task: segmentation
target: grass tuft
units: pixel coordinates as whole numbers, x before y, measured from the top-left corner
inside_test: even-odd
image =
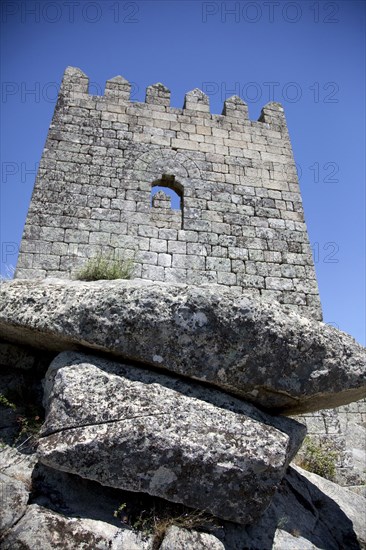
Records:
[[[332,481],[335,479],[336,471],[336,465],[339,458],[339,453],[331,441],[323,439],[318,442],[309,436],[306,436],[302,447],[296,458],[295,463],[304,469]]]
[[[75,278],[79,280],[88,281],[124,279],[131,279],[133,272],[133,261],[130,259],[114,259],[109,256],[101,254],[97,254],[97,255],[89,259],[83,267],[76,273]]]

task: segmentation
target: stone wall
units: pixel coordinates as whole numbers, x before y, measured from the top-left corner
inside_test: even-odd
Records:
[[[246,104],[235,96],[225,101],[222,115],[210,114],[208,97],[197,89],[186,94],[183,109],[170,107],[170,91],[161,84],[147,87],[145,103],[130,102],[130,84],[120,76],[107,81],[104,96],[93,96],[88,94],[88,77],[78,69],[68,68],[65,73],[41,162],[23,235],[16,274],[17,278],[71,277],[87,258],[101,251],[134,259],[136,278],[193,284],[217,283],[285,304],[303,314],[320,319],[321,309],[313,261],[304,219],[299,185],[283,109],[278,103],[270,103],[263,108],[259,121],[249,121]],[[152,186],[172,188],[181,197],[181,210],[151,203]]]
[[[328,441],[330,445],[338,454],[338,458],[336,462],[336,480],[340,485],[359,489],[360,494],[366,495],[365,491],[366,475],[366,457],[365,453],[366,441],[366,398],[334,409],[327,409],[312,413],[308,413],[294,418],[306,425],[309,435],[314,439],[320,443]]]

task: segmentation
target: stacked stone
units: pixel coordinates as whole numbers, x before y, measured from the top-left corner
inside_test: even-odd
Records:
[[[335,479],[340,485],[350,487],[354,490],[358,489],[362,494],[366,494],[365,489],[364,477],[366,465],[366,460],[364,447],[366,440],[366,398],[358,401],[332,409],[327,409],[298,416],[296,419],[306,425],[308,433],[315,441],[329,449],[333,449],[337,454]]]
[[[147,501],[157,497],[166,511],[185,506],[178,519],[189,518],[189,507],[197,517],[215,516],[215,535],[196,544],[196,535],[188,533],[181,545],[171,540],[169,532],[160,548],[193,548],[201,549],[248,548],[264,550],[311,548],[339,548],[364,548],[366,539],[362,487],[355,487],[361,494],[352,493],[316,475],[306,472],[311,484],[301,477],[304,471],[287,467],[296,455],[307,428],[285,415],[318,411],[331,418],[322,408],[346,404],[366,396],[365,349],[345,334],[316,320],[306,319],[276,303],[270,304],[217,285],[194,286],[142,281],[78,281],[48,279],[7,281],[0,288],[0,331],[5,341],[0,343],[0,387],[24,387],[31,382],[38,407],[41,395],[46,417],[37,440],[37,456],[25,458],[6,444],[0,458],[0,483],[4,485],[5,507],[0,505],[0,548],[53,548],[63,538],[71,549],[82,540],[91,548],[151,550],[158,547],[157,538],[143,541],[130,530],[136,524],[136,503],[142,511],[138,518],[149,517]],[[18,433],[23,401],[8,408],[6,398],[0,404],[0,414],[5,413],[0,435]],[[30,439],[23,424],[19,449]],[[112,509],[118,519],[111,529]],[[166,517],[156,513],[153,499],[153,518]],[[287,533],[278,532],[278,526],[286,527]],[[338,428],[333,418],[332,431]],[[177,517],[169,512],[170,521]]]
[[[145,103],[130,102],[130,84],[120,76],[106,82],[105,96],[93,96],[88,94],[88,77],[78,69],[68,68],[65,73],[54,115],[43,154],[24,231],[16,275],[19,279],[45,276],[70,278],[90,256],[102,251],[134,259],[136,278],[192,284],[217,283],[285,304],[303,314],[320,319],[321,310],[311,250],[306,229],[295,165],[283,110],[279,104],[271,103],[263,108],[259,121],[249,121],[245,103],[235,96],[225,101],[222,115],[210,114],[208,97],[197,89],[186,94],[183,109],[170,108],[170,91],[160,83],[147,87]],[[156,209],[150,205],[152,185],[163,185],[166,178],[182,198],[182,222],[162,227],[157,221]],[[173,209],[170,214],[172,221],[178,215]]]
[[[180,230],[182,225],[182,215],[180,210],[175,209],[173,210],[171,206],[171,198],[166,194],[162,191],[158,191],[154,196],[152,200],[152,204],[153,210],[151,214],[151,221],[158,229],[163,228]]]

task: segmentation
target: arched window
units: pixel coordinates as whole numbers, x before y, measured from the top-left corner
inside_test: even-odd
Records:
[[[158,228],[181,229],[183,224],[183,187],[176,181],[174,176],[163,175],[160,180],[156,180],[152,183],[151,198],[150,207],[151,205],[151,220]]]

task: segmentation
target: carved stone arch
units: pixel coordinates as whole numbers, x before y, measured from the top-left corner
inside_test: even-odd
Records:
[[[134,166],[135,177],[139,175],[139,172],[148,172],[156,175],[155,179],[159,177],[163,173],[169,175],[174,175],[176,178],[181,180],[182,185],[189,182],[189,180],[200,178],[200,171],[197,165],[183,153],[168,149],[157,149],[157,150],[145,152],[136,159]]]
[[[150,194],[151,207],[150,212],[150,220],[153,224],[165,216],[167,221],[165,227],[183,228],[185,216],[185,198],[193,199],[196,195],[197,182],[200,178],[200,171],[195,162],[182,152],[178,152],[171,149],[156,149],[144,152],[135,160],[132,172],[132,176],[135,181],[140,182],[141,189],[152,189],[156,186],[173,190],[178,196],[180,200],[180,223],[176,220],[177,216],[177,212],[172,210],[169,196],[153,201],[153,193]],[[174,219],[175,222],[170,225],[169,219]],[[142,211],[143,207],[141,204],[138,208]]]

